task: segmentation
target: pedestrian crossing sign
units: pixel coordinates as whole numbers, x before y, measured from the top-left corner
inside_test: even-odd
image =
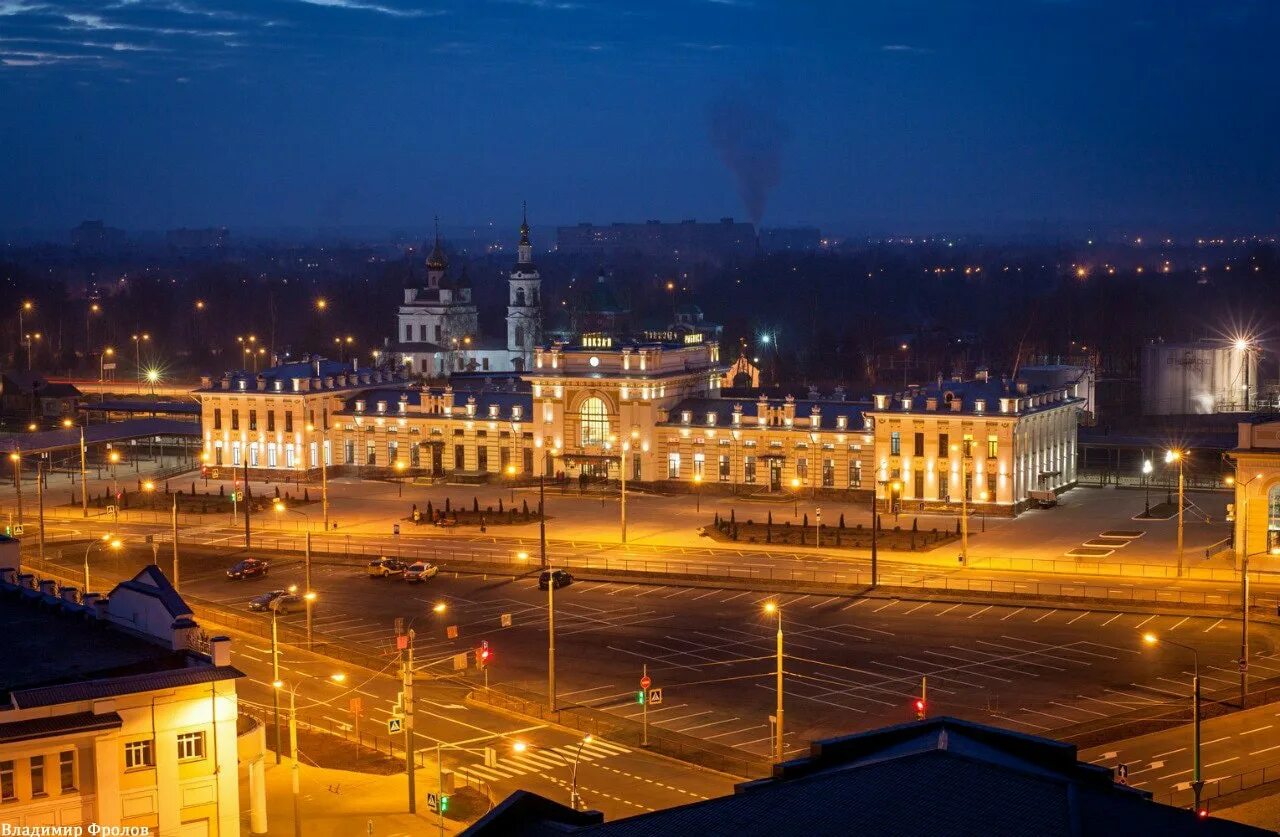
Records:
[[[401,732],[403,719],[401,717],[393,716],[388,721],[388,732],[391,734]]]

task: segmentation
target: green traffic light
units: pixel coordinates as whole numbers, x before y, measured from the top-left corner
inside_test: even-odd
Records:
[[[637,692],[637,704],[645,704],[645,691],[642,689]]]
[[[447,811],[449,802],[449,796],[442,795],[440,798],[440,810],[442,813]]]

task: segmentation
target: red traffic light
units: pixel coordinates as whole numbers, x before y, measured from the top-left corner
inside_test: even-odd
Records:
[[[921,698],[916,698],[914,704],[915,716],[916,720],[924,720],[926,713],[925,714],[926,705],[925,700]]]

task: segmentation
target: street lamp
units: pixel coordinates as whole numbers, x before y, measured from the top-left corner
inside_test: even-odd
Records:
[[[395,462],[393,467],[397,477],[398,493],[398,497],[403,497],[403,486],[404,482],[403,477],[403,473],[406,467],[405,463],[401,460],[397,459]]]
[[[83,593],[87,594],[90,590],[89,554],[94,546],[104,546],[114,550],[118,550],[122,548],[122,541],[117,538],[113,538],[109,532],[101,536],[100,540],[92,541],[87,545],[84,557],[83,570]]]
[[[1165,457],[1165,464],[1176,462],[1178,466],[1178,498],[1177,521],[1177,549],[1178,555],[1177,576],[1181,577],[1183,573],[1184,551],[1184,463],[1186,454],[1183,450],[1166,450]]]
[[[696,472],[693,476],[696,512],[700,514],[700,488],[702,481],[702,475]]]
[[[115,350],[110,347],[105,347],[100,354],[100,370],[99,381],[102,382],[105,380],[106,358],[114,356]]]
[[[329,444],[327,437],[327,428],[321,427],[321,446],[319,458],[321,467],[322,489],[322,516],[323,530],[327,533],[329,529],[328,514],[329,505],[327,491],[327,460]],[[306,427],[308,433],[314,433],[316,429],[314,425],[309,423]]]
[[[150,340],[150,333],[138,333],[132,335],[131,338],[135,345],[135,369],[138,376],[138,384],[139,392],[142,392],[143,376],[143,372],[140,362],[140,347],[142,343]]]
[[[1253,482],[1263,477],[1263,473],[1258,473],[1243,482],[1238,482],[1234,476],[1227,476],[1226,481],[1229,486],[1238,485],[1238,495],[1241,499],[1241,514],[1242,518],[1241,545],[1239,552],[1241,559],[1242,619],[1241,652],[1239,663],[1240,679],[1240,705],[1243,710],[1247,693],[1247,675],[1249,655],[1249,588],[1248,567],[1250,554],[1248,548],[1248,519],[1249,499],[1247,488]]]
[[[300,768],[297,745],[297,713],[296,709],[297,683],[289,684],[279,679],[274,679],[272,685],[278,695],[279,690],[288,688],[290,698],[290,719],[289,723],[291,755],[292,762],[291,769],[294,828],[294,837],[301,837],[302,833],[300,806]],[[346,680],[345,674],[339,673],[330,674],[329,679],[333,682],[341,684]]]
[[[962,466],[963,470],[961,492],[962,507],[961,512],[961,566],[968,566],[968,513],[967,506],[969,493],[971,485],[970,481],[971,451],[969,443],[967,439],[962,452]],[[958,445],[952,444],[949,449],[954,453],[959,450]]]
[[[1149,516],[1150,512],[1149,493],[1149,482],[1150,476],[1153,471],[1153,462],[1148,458],[1144,458],[1142,468],[1144,491],[1144,514]]]
[[[1195,797],[1195,811],[1200,812],[1201,793],[1203,785],[1201,770],[1201,697],[1198,661],[1198,652],[1194,647],[1161,637],[1153,633],[1145,633],[1142,637],[1144,643],[1150,646],[1161,644],[1172,645],[1191,652],[1194,660],[1193,693],[1193,777],[1192,787]]]
[[[981,532],[985,533],[985,504],[988,502],[989,494],[986,490],[982,490],[979,495],[980,499],[984,505],[980,510]]]
[[[80,446],[80,472],[82,503],[82,516],[87,518],[87,493],[86,470],[86,451],[84,426],[79,424]],[[65,418],[62,423],[63,427],[69,429],[77,424],[70,418]]]
[[[155,367],[151,367],[144,371],[145,380],[151,385],[151,393],[154,397],[156,393],[155,388],[157,383],[161,380],[162,376],[160,370]]]
[[[783,679],[783,636],[782,613],[780,606],[776,602],[770,601],[764,605],[765,614],[776,615],[777,619],[776,650],[776,698],[775,739],[775,757],[777,762],[781,763],[783,759],[784,717]]]
[[[790,483],[793,491],[793,517],[798,517],[798,500],[800,484],[800,481],[798,477],[793,477]]]
[[[15,365],[18,361],[18,358],[23,341],[24,329],[24,314],[31,312],[34,308],[34,304],[28,300],[22,302],[18,309],[18,324],[19,352],[15,352]],[[29,370],[30,368],[30,352],[29,354]]]

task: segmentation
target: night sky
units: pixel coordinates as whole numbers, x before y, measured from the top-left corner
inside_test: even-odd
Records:
[[[815,0],[299,0],[275,2],[220,0],[0,0],[0,229],[65,229],[89,217],[134,230],[225,224],[235,230],[327,227],[424,229],[437,212],[445,224],[512,223],[525,199],[535,223],[760,216],[766,226],[804,223],[847,234],[1272,231],[1277,227],[1280,4],[1266,0],[1082,0],[826,2]]]

